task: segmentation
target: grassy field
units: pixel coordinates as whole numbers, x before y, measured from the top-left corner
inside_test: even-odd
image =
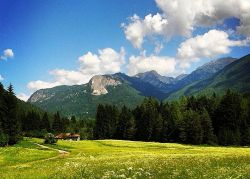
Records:
[[[33,142],[42,143],[41,139],[27,139],[12,147],[0,148],[0,178],[193,178],[250,178],[250,148],[224,147],[194,146],[190,145],[154,143],[108,140],[74,142],[70,141],[60,141],[55,145],[49,145],[49,147],[68,151],[70,154],[60,153],[56,150],[48,149],[38,146]]]

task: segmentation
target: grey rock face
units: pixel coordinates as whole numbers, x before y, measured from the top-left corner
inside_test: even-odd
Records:
[[[41,102],[45,100],[47,100],[51,98],[56,94],[52,93],[45,93],[47,92],[43,90],[39,90],[37,91],[29,98],[28,102],[34,103],[37,102]]]
[[[108,76],[99,75],[95,75],[97,76],[92,77],[89,83],[90,86],[92,91],[92,95],[100,95],[107,94],[108,92],[106,88],[108,86],[116,86],[121,84],[122,83],[118,80],[112,78]]]

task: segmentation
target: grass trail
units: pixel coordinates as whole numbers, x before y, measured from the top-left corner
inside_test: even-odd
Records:
[[[43,145],[37,143],[33,143],[43,149],[55,151],[59,152],[58,153],[58,155],[52,157],[41,159],[36,160],[27,162],[26,163],[22,163],[9,166],[10,168],[25,167],[33,165],[37,163],[44,162],[51,160],[52,160],[56,159],[60,157],[64,157],[70,154],[69,153],[69,152],[63,150],[57,149]]]

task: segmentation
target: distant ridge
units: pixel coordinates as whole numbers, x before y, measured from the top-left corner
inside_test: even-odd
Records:
[[[69,116],[74,115],[80,117],[94,117],[95,115],[97,105],[101,103],[104,104],[113,104],[121,107],[121,106],[125,105],[132,108],[141,102],[145,96],[152,96],[158,98],[159,100],[170,99],[175,99],[183,95],[188,95],[202,93],[209,91],[214,91],[219,92],[225,90],[230,87],[239,91],[246,91],[250,89],[249,70],[249,64],[247,63],[249,56],[247,56],[239,60],[229,57],[212,61],[198,68],[189,74],[183,74],[175,78],[162,76],[155,71],[140,73],[134,76],[129,76],[123,73],[118,73],[110,75],[98,75],[93,77],[87,84],[70,86],[58,86],[53,88],[37,90],[27,101],[41,108],[50,112],[54,112],[59,111],[63,114]],[[230,72],[227,71],[230,67]],[[223,76],[224,73],[228,74]],[[235,64],[240,64],[236,66]]]
[[[179,97],[183,95],[187,96],[189,95],[202,94],[213,93],[211,92],[222,93],[226,91],[224,90],[231,89],[240,92],[246,92],[250,91],[250,55],[247,55],[238,60],[235,60],[224,68],[216,73],[214,75],[207,79],[192,83],[186,86],[172,94],[167,98],[170,99],[174,99]]]

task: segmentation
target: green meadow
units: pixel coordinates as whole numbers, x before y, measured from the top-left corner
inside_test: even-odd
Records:
[[[43,144],[43,140],[39,139],[26,139],[13,146],[0,148],[0,178],[193,178],[250,178],[250,148],[238,147],[223,147],[186,145],[170,143],[140,142],[111,140],[98,140],[92,141],[88,140],[76,142],[74,141],[59,141],[54,145],[46,145],[50,148],[45,148],[36,144],[37,143]],[[58,149],[69,152],[59,152]]]

